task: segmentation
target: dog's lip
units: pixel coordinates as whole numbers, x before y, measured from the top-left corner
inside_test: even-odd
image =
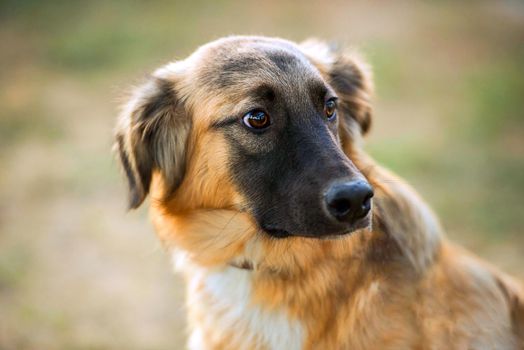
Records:
[[[287,231],[273,226],[267,225],[260,225],[262,230],[272,236],[278,238],[285,238],[294,235]]]
[[[355,232],[369,227],[370,223],[370,216],[369,214],[364,217],[360,219],[349,227],[339,231],[322,233],[320,234],[312,234],[294,233],[277,227],[272,225],[259,225],[263,231],[275,238],[299,237],[310,238],[319,238],[324,239],[335,238],[351,234]]]

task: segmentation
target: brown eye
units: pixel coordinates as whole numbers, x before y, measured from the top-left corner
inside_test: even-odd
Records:
[[[247,113],[243,118],[243,123],[248,127],[255,130],[260,131],[270,126],[271,124],[269,116],[263,111],[257,110]]]
[[[335,100],[331,99],[332,100],[329,100],[325,103],[324,112],[328,120],[333,120],[336,116],[336,108],[337,106]]]

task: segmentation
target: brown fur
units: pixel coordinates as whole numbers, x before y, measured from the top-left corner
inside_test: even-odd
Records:
[[[253,218],[244,209],[244,199],[233,181],[228,164],[228,147],[222,134],[213,132],[211,126],[220,110],[234,109],[241,92],[213,88],[214,60],[219,56],[231,54],[238,45],[254,39],[247,37],[222,40],[203,47],[186,60],[174,63],[157,71],[154,80],[140,89],[125,110],[117,133],[118,147],[132,188],[131,207],[137,207],[151,189],[151,218],[160,238],[168,249],[178,252],[182,271],[188,281],[188,307],[190,328],[198,330],[199,346],[216,349],[271,347],[262,333],[253,332],[249,325],[238,323],[229,328],[221,321],[228,312],[214,293],[206,288],[207,279],[247,263],[253,269],[244,271],[251,289],[249,305],[264,313],[284,313],[291,324],[297,322],[304,331],[301,344],[304,349],[524,349],[524,301],[522,287],[514,281],[446,240],[432,212],[407,184],[376,164],[362,151],[360,138],[370,127],[372,83],[368,68],[356,54],[351,52],[333,52],[322,43],[311,41],[298,46],[286,41],[258,38],[262,41],[301,51],[341,98],[339,133],[343,151],[374,187],[372,230],[364,229],[336,239],[320,239],[293,237],[277,240],[261,232]],[[202,82],[197,88],[194,80]]]

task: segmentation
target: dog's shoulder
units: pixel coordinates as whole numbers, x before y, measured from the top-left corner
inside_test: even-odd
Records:
[[[497,349],[522,349],[524,336],[524,307],[522,289],[521,285],[517,282],[467,251],[444,240],[434,264],[426,271],[419,288],[421,302],[415,305],[418,314],[429,323],[424,324],[424,336],[442,341],[446,344],[459,344],[463,343],[473,348],[477,348],[489,344]]]

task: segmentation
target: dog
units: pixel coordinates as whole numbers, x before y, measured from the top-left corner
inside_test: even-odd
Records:
[[[190,349],[524,349],[524,302],[522,285],[447,240],[431,210],[406,183],[374,162],[362,149],[362,140],[371,126],[373,85],[369,67],[356,51],[336,49],[315,39],[298,44],[274,37],[232,36],[206,44],[185,59],[168,64],[154,72],[144,84],[136,88],[123,109],[116,131],[116,148],[130,187],[130,208],[138,208],[149,193],[151,219],[159,237],[187,282],[187,301]]]

